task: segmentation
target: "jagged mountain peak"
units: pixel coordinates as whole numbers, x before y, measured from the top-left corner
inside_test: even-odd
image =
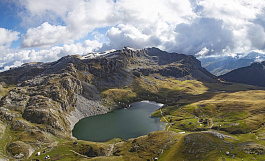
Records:
[[[97,53],[90,53],[86,55],[82,56],[76,55],[70,55],[63,57],[55,62],[47,63],[28,63],[23,65],[23,66],[0,73],[0,81],[7,81],[8,78],[10,83],[15,84],[30,79],[34,78],[35,76],[42,75],[56,74],[62,73],[71,69],[76,69],[71,72],[81,71],[85,71],[89,72],[94,75],[107,75],[121,70],[128,69],[131,71],[136,71],[139,69],[143,69],[145,74],[149,73],[159,73],[163,75],[177,77],[177,78],[186,76],[190,75],[189,76],[194,79],[198,79],[202,81],[212,81],[216,78],[200,66],[201,64],[194,56],[175,53],[169,53],[156,48],[134,49],[129,47],[125,47],[120,50],[111,50],[103,52]],[[69,64],[72,64],[73,67],[70,67]]]
[[[91,59],[101,57],[106,57],[110,55],[114,55],[113,54],[121,52],[122,50],[125,51],[130,51],[137,52],[135,51],[145,50],[143,49],[136,49],[126,46],[128,47],[125,47],[120,50],[113,49],[101,52],[93,52],[86,54],[81,57],[81,59]]]

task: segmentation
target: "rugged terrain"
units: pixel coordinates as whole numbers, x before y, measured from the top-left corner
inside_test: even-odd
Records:
[[[195,57],[174,53],[168,53],[155,48],[137,50],[126,47],[120,50],[97,53],[91,53],[82,57],[77,55],[64,57],[55,62],[47,63],[31,63],[0,73],[0,92],[1,96],[0,109],[0,158],[7,159],[38,159],[43,160],[46,155],[50,155],[51,160],[151,160],[157,156],[160,160],[217,160],[232,159],[239,160],[243,158],[250,159],[265,159],[265,149],[263,129],[264,118],[265,92],[263,88],[249,85],[230,83],[221,81],[204,69]],[[118,108],[126,107],[132,102],[149,99],[166,105],[151,115],[161,117],[161,121],[169,122],[167,130],[155,132],[134,139],[126,140],[114,139],[104,143],[97,143],[79,140],[74,144],[71,131],[74,125],[82,118],[106,113]],[[40,156],[34,156],[38,151],[42,152]]]

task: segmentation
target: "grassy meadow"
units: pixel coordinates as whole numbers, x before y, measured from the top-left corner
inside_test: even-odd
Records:
[[[108,160],[112,161],[126,161],[151,160],[156,157],[163,161],[181,160],[179,161],[200,160],[226,161],[233,160],[239,161],[246,160],[265,160],[265,130],[264,126],[265,108],[265,88],[241,84],[227,83],[221,81],[217,83],[204,83],[194,80],[179,80],[175,78],[167,78],[156,74],[148,76],[135,77],[131,85],[120,88],[114,88],[106,90],[102,90],[100,94],[105,106],[118,106],[115,108],[121,108],[126,107],[131,103],[136,101],[147,100],[154,101],[165,104],[161,109],[164,117],[162,117],[160,110],[155,111],[151,116],[161,117],[161,121],[169,122],[167,130],[155,132],[140,137],[127,140],[115,139],[102,143],[77,140],[78,144],[74,145],[75,138],[68,138],[60,139],[50,135],[46,135],[41,138],[35,138],[41,135],[30,134],[22,131],[14,132],[7,126],[0,122],[0,153],[4,156],[9,156],[5,147],[8,143],[19,140],[30,143],[35,139],[47,139],[33,149],[37,149],[28,160],[36,159],[43,160],[46,155],[50,155],[50,160],[81,160],[104,161]],[[0,89],[0,95],[2,96],[13,87],[4,87]],[[40,156],[35,156],[38,151],[42,152]]]

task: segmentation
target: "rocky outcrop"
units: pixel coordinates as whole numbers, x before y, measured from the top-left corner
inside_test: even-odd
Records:
[[[114,109],[111,107],[105,107],[102,102],[100,96],[100,91],[112,88],[121,88],[132,83],[135,77],[157,73],[163,76],[175,77],[185,79],[198,79],[204,81],[216,81],[215,77],[202,68],[199,61],[195,57],[174,53],[168,53],[155,48],[136,50],[126,47],[121,50],[117,50],[94,57],[86,58],[89,56],[67,56],[62,58],[55,62],[49,63],[30,63],[26,64],[21,67],[12,69],[8,71],[0,73],[0,81],[10,84],[15,84],[17,87],[8,92],[8,94],[1,99],[0,106],[0,119],[10,124],[15,129],[33,129],[29,123],[40,125],[35,128],[44,131],[57,135],[64,135],[70,137],[74,124],[85,117],[106,113]]]
[[[28,144],[25,143],[21,141],[17,141],[12,143],[7,147],[7,150],[15,157],[13,158],[20,159],[25,159],[32,155],[32,154],[34,151],[32,147]]]
[[[260,155],[265,154],[265,147],[261,145],[257,144],[249,143],[251,144],[248,144],[240,148],[246,153],[249,154],[253,154]]]
[[[186,135],[184,138],[184,142],[185,146],[182,152],[188,154],[187,156],[191,156],[189,158],[189,160],[200,160],[204,159],[209,152],[215,149],[215,144],[208,138],[205,135],[197,133],[193,133],[193,134]],[[195,159],[193,158],[195,155]]]
[[[2,98],[1,103],[3,108],[13,111],[19,112],[24,119],[31,122],[44,125],[48,128],[52,128],[64,132],[70,136],[71,132],[69,129],[69,121],[65,118],[66,114],[72,111],[76,104],[77,100],[77,95],[82,93],[82,86],[80,81],[72,76],[66,73],[67,74],[56,74],[48,76],[39,76],[33,79],[25,81],[16,88],[10,91],[6,96]],[[12,121],[13,116],[9,117],[6,112],[6,121]]]
[[[86,99],[85,97],[77,95],[77,103],[75,108],[67,117],[67,118],[70,122],[70,129],[72,130],[77,122],[83,118],[96,115],[103,114],[104,114],[111,111],[111,109],[109,109],[102,105],[103,104],[99,101],[91,100]]]
[[[103,147],[102,147],[99,145],[98,147],[94,147],[90,145],[84,144],[79,145],[76,149],[76,151],[80,154],[90,157],[106,156],[107,154],[107,150]]]

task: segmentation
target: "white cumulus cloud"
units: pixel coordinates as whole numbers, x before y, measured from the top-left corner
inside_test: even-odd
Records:
[[[74,35],[64,26],[58,26],[50,25],[47,21],[40,26],[36,28],[29,28],[25,36],[23,36],[22,48],[23,47],[45,47],[52,45],[60,43],[69,43],[73,42],[73,39]]]
[[[169,23],[173,24],[177,24],[185,22],[188,22],[195,17],[196,17],[196,15],[193,11],[192,5],[191,4],[189,0],[162,0],[164,1],[158,0],[117,0],[117,8],[124,23],[128,23],[134,25],[141,26],[154,25],[158,22],[160,21]]]
[[[205,47],[210,50],[207,54],[214,54],[210,52],[212,51],[215,53],[222,53],[224,49],[233,48],[234,48],[234,43],[233,39],[234,39],[232,31],[223,27],[223,21],[214,19],[205,18],[201,18],[196,21],[190,25],[184,24],[177,25],[175,30],[178,34],[176,37],[176,44],[172,45],[171,50],[177,50],[182,53],[189,54],[195,54],[201,51]]]
[[[108,45],[106,45],[104,50],[111,49],[117,49],[121,48],[125,46],[129,46],[137,49],[149,46],[158,46],[156,45],[160,44],[160,40],[156,37],[148,34],[143,33],[143,32],[135,27],[136,26],[128,25],[121,24],[116,27],[112,27],[107,33],[107,37],[108,37],[110,41]]]
[[[65,1],[60,0],[54,1],[50,0],[44,1],[40,1],[20,0],[20,5],[25,6],[27,13],[21,18],[25,21],[31,20],[32,18],[50,22],[45,22],[41,25],[35,28],[29,28],[24,38],[22,44],[23,47],[44,47],[48,45],[55,45],[61,43],[68,43],[65,41],[73,41],[83,37],[97,28],[101,28],[111,26],[115,26],[120,24],[124,24],[127,26],[133,26],[143,34],[139,39],[142,39],[143,35],[149,35],[149,37],[159,36],[163,40],[175,40],[170,36],[173,32],[167,32],[173,30],[174,25],[182,23],[189,23],[197,16],[193,11],[191,3],[187,0],[166,0],[162,1],[158,0],[117,0],[116,3],[112,0],[92,0],[88,1],[82,0],[78,0],[73,3],[69,0]],[[59,25],[53,23],[57,19],[63,21],[65,25]],[[167,30],[170,28],[171,26],[171,30]]]
[[[31,24],[35,22],[40,22],[44,21],[40,26],[28,29],[27,33],[23,37],[22,47],[45,47],[53,45],[57,45],[61,43],[71,43],[75,40],[78,40],[94,30],[99,27],[105,27],[117,24],[117,19],[118,17],[115,13],[115,3],[111,0],[89,0],[91,1],[79,0],[74,1],[66,0],[68,1],[60,0],[35,1],[27,0],[20,0],[20,5],[28,9],[21,14],[25,17],[22,17],[23,22]],[[56,20],[62,21],[64,25],[60,25],[56,24]],[[36,20],[32,22],[27,22],[32,20]]]
[[[125,46],[130,46],[134,48],[142,48],[154,46],[167,51],[187,54],[212,55],[224,55],[236,53],[247,53],[256,50],[262,51],[265,50],[265,1],[261,0],[250,1],[246,0],[165,0],[115,0],[74,0],[13,0],[14,4],[21,7],[19,14],[22,20],[22,26],[29,26],[26,33],[22,34],[22,41],[21,46],[29,49],[8,53],[6,48],[2,44],[9,44],[18,39],[19,32],[5,30],[6,38],[0,37],[0,50],[5,50],[6,55],[1,59],[0,64],[5,60],[13,63],[22,59],[21,62],[30,61],[51,61],[67,54],[82,53],[89,51],[96,50],[120,49]],[[43,50],[36,51],[31,49],[33,46]],[[86,40],[88,34],[95,39]],[[100,30],[107,27],[108,29]]]
[[[265,6],[265,4],[263,0],[257,0],[253,1],[245,0],[224,0],[220,1],[204,0],[200,0],[197,4],[203,7],[201,14],[203,17],[219,19],[224,21],[224,22],[229,24],[233,24],[234,27],[239,27],[243,24],[248,23],[249,20],[252,20],[256,18],[258,14],[262,13]]]
[[[74,55],[78,54],[81,55],[89,53],[99,49],[103,45],[95,40],[94,41],[86,40],[83,44],[79,43],[75,44],[66,44],[62,46],[55,46],[49,49],[45,49],[37,51],[33,49],[25,50],[11,50],[9,49],[3,50],[3,53],[0,53],[0,67],[4,68],[4,70],[8,70],[11,67],[16,67],[28,62],[48,62],[55,61],[64,56],[69,55]]]
[[[18,32],[9,30],[4,28],[0,28],[0,46],[4,46],[9,47],[13,41],[15,41],[19,39],[19,35],[20,33]]]

